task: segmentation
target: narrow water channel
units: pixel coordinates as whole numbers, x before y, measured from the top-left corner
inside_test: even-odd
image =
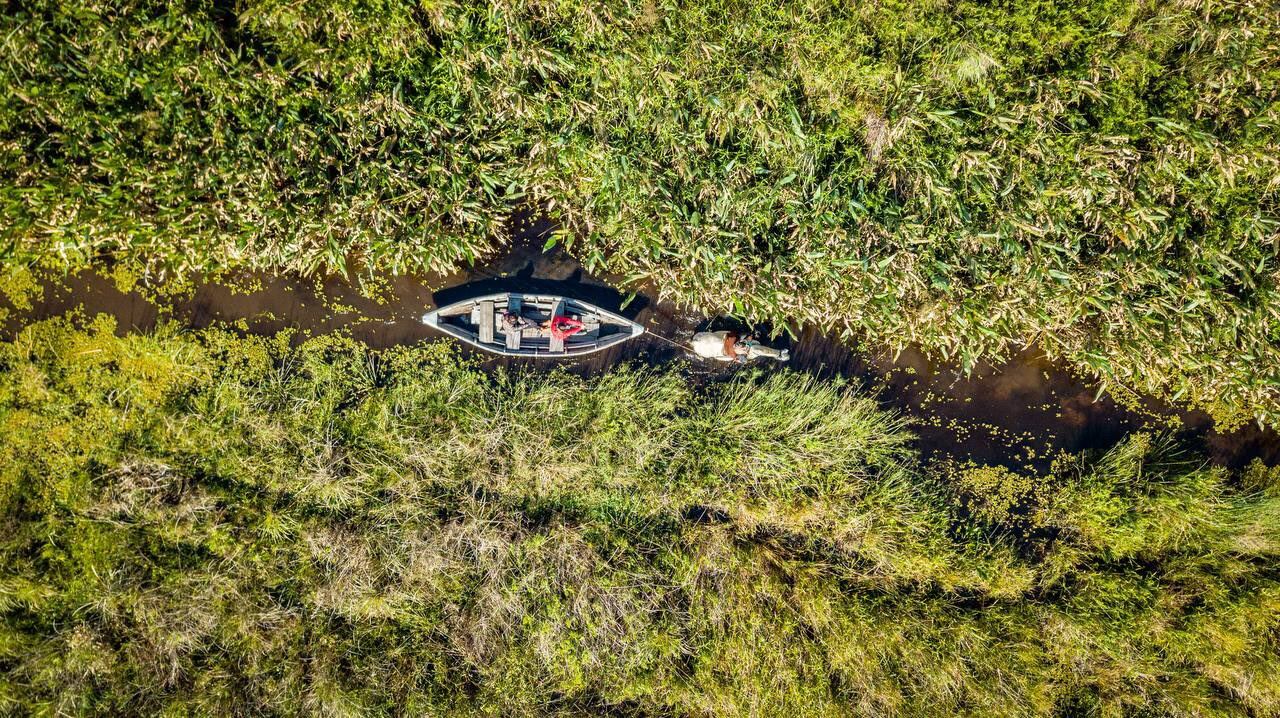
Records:
[[[713,381],[741,368],[725,364],[690,361],[679,345],[716,320],[685,311],[644,291],[629,297],[612,288],[608,278],[590,276],[568,253],[555,249],[544,253],[539,242],[527,240],[485,266],[445,276],[390,276],[371,289],[337,276],[318,278],[247,274],[198,285],[161,300],[164,292],[121,291],[108,276],[85,271],[48,284],[30,311],[12,314],[4,330],[7,336],[27,322],[78,312],[85,318],[104,313],[115,317],[121,332],[148,331],[164,320],[195,329],[223,323],[259,335],[294,328],[302,338],[341,331],[375,348],[443,339],[419,320],[424,311],[483,293],[510,290],[561,294],[580,298],[621,313],[645,325],[651,334],[578,360],[538,360],[538,366],[561,364],[578,373],[593,373],[627,360],[654,363],[678,362],[699,381]],[[1106,396],[1096,400],[1097,388],[1031,348],[999,366],[983,365],[967,376],[957,368],[908,348],[899,354],[845,343],[810,326],[788,341],[793,357],[787,368],[833,379],[842,378],[876,393],[884,405],[910,417],[924,454],[1044,470],[1058,452],[1106,448],[1131,431],[1174,427],[1215,462],[1239,467],[1256,457],[1273,464],[1280,460],[1280,435],[1251,426],[1225,435],[1214,430],[1207,416],[1148,400],[1138,409],[1122,407]],[[486,366],[532,366],[531,360],[512,360],[463,348]]]

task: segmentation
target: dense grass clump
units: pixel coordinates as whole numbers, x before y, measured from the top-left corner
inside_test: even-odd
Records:
[[[784,372],[695,391],[676,373],[631,369],[584,380],[563,374],[486,375],[438,345],[376,353],[341,339],[240,338],[222,331],[117,338],[105,324],[85,332],[54,321],[30,327],[0,349],[0,702],[6,712],[46,714],[357,715],[1095,715],[1264,716],[1280,713],[1280,476],[1259,465],[1240,477],[1180,459],[1166,442],[1137,435],[1103,456],[1063,457],[1050,476],[1024,477],[993,467],[931,467],[918,462],[902,422],[851,391]]]
[[[78,264],[109,257],[186,270],[242,266],[310,272],[342,269],[354,257],[373,272],[445,269],[494,251],[514,210],[536,204],[560,221],[573,252],[592,268],[607,268],[700,308],[778,322],[800,320],[898,346],[911,341],[969,364],[1035,342],[1101,379],[1116,393],[1143,392],[1188,400],[1226,422],[1280,420],[1280,220],[1276,205],[1280,182],[1280,15],[1269,2],[949,2],[851,3],[625,0],[530,3],[196,1],[76,2],[24,2],[0,18],[0,205],[6,218],[0,250],[9,261]]]

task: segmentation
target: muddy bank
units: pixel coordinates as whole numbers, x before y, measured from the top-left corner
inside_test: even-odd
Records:
[[[166,319],[194,329],[224,323],[252,333],[274,333],[289,327],[302,338],[341,331],[377,349],[443,338],[419,321],[426,310],[486,292],[512,290],[563,294],[585,299],[642,323],[651,333],[612,349],[577,360],[538,360],[537,366],[561,364],[576,372],[593,373],[623,361],[665,362],[686,360],[683,345],[695,331],[718,325],[705,317],[684,311],[645,292],[631,297],[613,289],[607,278],[593,277],[563,251],[542,252],[539,242],[529,241],[482,267],[445,276],[389,277],[364,287],[340,277],[312,278],[259,275],[240,275],[196,284],[185,291],[156,300],[155,292],[121,291],[110,277],[85,271],[47,285],[32,309],[9,318],[6,335],[28,321],[79,312],[87,318],[102,313],[116,317],[120,331],[147,331]],[[885,405],[911,417],[924,454],[1044,470],[1058,452],[1107,448],[1130,431],[1174,426],[1216,462],[1238,467],[1256,457],[1273,464],[1280,460],[1280,436],[1252,427],[1231,434],[1216,433],[1206,415],[1176,410],[1151,400],[1138,409],[1120,407],[1107,396],[1095,401],[1097,388],[1031,349],[998,366],[981,365],[970,376],[910,348],[898,355],[843,343],[808,327],[792,342],[790,369],[849,381],[877,393]],[[689,362],[684,369],[702,380],[712,380],[738,369],[726,364]],[[530,360],[512,360],[465,348],[487,366],[532,366]]]

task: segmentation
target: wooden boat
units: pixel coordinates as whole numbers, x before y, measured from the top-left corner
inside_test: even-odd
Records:
[[[530,357],[573,357],[593,353],[621,343],[645,332],[644,326],[586,302],[559,296],[510,292],[486,295],[460,302],[428,312],[421,318],[424,323],[480,349],[507,356]],[[550,332],[537,326],[555,316],[564,316],[584,323],[584,330],[562,340],[551,336]],[[527,318],[533,326],[512,331],[504,326],[503,315],[507,312]]]

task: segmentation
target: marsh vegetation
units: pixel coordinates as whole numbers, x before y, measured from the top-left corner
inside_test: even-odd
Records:
[[[697,389],[677,372],[635,367],[585,379],[560,372],[486,374],[466,364],[444,344],[375,351],[341,338],[242,337],[223,330],[116,337],[108,322],[85,330],[57,321],[34,324],[0,348],[0,514],[0,610],[0,707],[39,714],[814,715],[1101,715],[1264,716],[1280,711],[1280,474],[1257,463],[1239,474],[1208,466],[1159,436],[1135,434],[1108,452],[1061,457],[1047,475],[1023,475],[1003,467],[921,462],[902,421],[857,392],[790,373],[751,375]]]
[[[17,715],[840,716],[1280,716],[1280,468],[1212,466],[1171,432],[1135,431],[1097,451],[1027,454],[985,464],[921,446],[910,422],[840,373],[747,372],[695,381],[681,367],[629,364],[583,372],[482,367],[446,343],[415,344],[425,289],[411,286],[412,306],[364,311],[397,276],[453,273],[500,256],[531,216],[587,270],[693,312],[860,341],[880,353],[911,346],[965,369],[1037,346],[1121,401],[1149,396],[1211,413],[1219,428],[1280,425],[1280,13],[1272,2],[1081,0],[1074,2],[547,1],[36,0],[7,4],[0,29],[0,322],[13,330],[0,344],[0,713]],[[335,334],[274,333],[297,317],[253,299],[232,327],[178,327],[177,301],[146,306],[150,330],[129,332],[90,310],[43,322],[31,314],[43,282],[81,269],[101,282],[181,291],[238,273],[316,282],[306,326]],[[329,303],[319,284],[358,274],[371,295]],[[976,429],[976,412],[948,414],[958,436]],[[394,347],[374,349],[349,337],[361,332]]]
[[[0,250],[9,263],[47,262],[60,266],[107,261],[203,271],[228,266],[324,272],[358,263],[372,273],[446,269],[494,253],[514,213],[538,206],[562,226],[560,237],[591,268],[607,268],[697,308],[775,322],[810,323],[896,347],[911,342],[968,364],[1033,343],[1101,379],[1112,392],[1158,394],[1208,410],[1225,425],[1280,417],[1280,300],[1277,296],[1280,16],[1268,2],[1139,3],[1113,0],[1055,3],[584,2],[318,2],[302,6],[270,0],[100,3],[23,2],[0,18],[0,202],[7,218]]]

